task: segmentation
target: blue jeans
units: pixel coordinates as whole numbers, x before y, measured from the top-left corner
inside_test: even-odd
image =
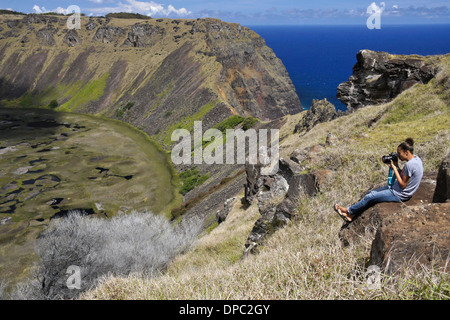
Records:
[[[371,191],[366,194],[362,200],[348,208],[348,212],[353,215],[356,215],[360,213],[364,210],[371,205],[382,202],[402,202],[393,192],[387,185],[380,188]]]

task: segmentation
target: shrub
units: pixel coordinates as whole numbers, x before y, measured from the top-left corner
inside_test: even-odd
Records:
[[[49,108],[54,109],[58,107],[58,103],[57,100],[51,100],[48,106]]]
[[[253,127],[259,120],[256,118],[249,116],[251,117],[248,117],[243,121],[242,126],[243,130],[245,131]]]
[[[230,117],[216,125],[213,127],[225,133],[227,129],[233,129],[239,124],[243,122],[245,118],[242,117],[238,115],[234,115]]]
[[[119,107],[116,111],[116,117],[118,118],[122,118],[126,111],[130,110],[134,105],[134,102],[129,102],[124,106]]]
[[[195,187],[200,185],[204,183],[209,177],[209,174],[204,175],[200,177],[200,171],[195,169],[191,169],[183,172],[179,174],[179,175],[182,180],[182,186],[180,190],[180,193],[184,195],[195,188]]]
[[[40,259],[33,279],[18,286],[11,298],[20,299],[60,299],[75,298],[82,292],[93,287],[102,276],[111,275],[121,276],[136,273],[151,276],[167,267],[175,256],[188,250],[197,238],[202,224],[197,218],[184,219],[175,225],[171,224],[165,217],[147,212],[134,212],[128,215],[118,215],[110,219],[103,219],[87,216],[77,211],[72,211],[67,217],[53,220],[48,228],[39,238],[37,242],[37,253]],[[66,274],[68,267],[73,265],[81,268],[81,290],[69,290],[66,283],[70,275]]]

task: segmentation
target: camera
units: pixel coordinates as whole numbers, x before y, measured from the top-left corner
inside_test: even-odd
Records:
[[[392,152],[392,153],[386,156],[382,156],[382,162],[386,164],[389,164],[391,160],[395,163],[396,162],[398,161],[398,156],[396,152]]]

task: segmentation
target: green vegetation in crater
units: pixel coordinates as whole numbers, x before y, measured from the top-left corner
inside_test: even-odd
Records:
[[[81,86],[81,84],[75,84],[74,87],[78,87],[80,88],[72,98],[66,103],[59,107],[59,111],[70,111],[75,109],[80,110],[80,107],[87,105],[90,101],[96,101],[103,96],[107,81],[111,75],[108,73],[106,73],[97,80],[92,80],[88,82],[85,86]]]
[[[209,174],[206,174],[201,176],[199,170],[193,169],[189,169],[191,170],[187,170],[180,173],[179,176],[182,181],[182,186],[180,190],[180,193],[184,195],[195,188],[196,187],[202,184],[208,179],[209,179]]]
[[[116,111],[116,117],[120,119],[122,118],[125,113],[133,107],[135,103],[133,102],[129,102],[124,106],[120,106]]]

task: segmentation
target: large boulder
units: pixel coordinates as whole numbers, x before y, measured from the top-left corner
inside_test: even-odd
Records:
[[[391,215],[384,218],[381,225],[378,229],[371,247],[370,260],[370,264],[380,266],[384,273],[393,273],[401,271],[403,268],[416,267],[418,262],[421,265],[431,266],[437,270],[448,271],[450,267],[447,263],[450,256],[450,203],[430,203],[411,206],[407,206]]]
[[[385,103],[391,101],[400,93],[418,83],[427,83],[437,74],[438,69],[431,59],[417,55],[405,56],[394,55],[384,52],[376,52],[369,50],[362,50],[357,53],[357,62],[353,68],[353,72],[348,81],[340,84],[337,89],[337,98],[347,105],[349,111],[353,111],[364,106]]]
[[[236,199],[236,197],[233,197],[226,200],[225,200],[223,208],[217,211],[216,214],[217,219],[219,224],[225,221],[228,215],[231,211],[233,206],[233,204]]]
[[[358,245],[361,239],[368,236],[368,237],[373,239],[378,228],[382,223],[385,218],[397,213],[401,211],[402,206],[411,206],[432,203],[436,182],[435,183],[436,174],[430,173],[425,173],[420,184],[419,188],[409,201],[401,203],[379,203],[369,208],[356,217],[351,223],[344,223],[339,233],[339,237],[343,245],[347,246],[351,244]],[[375,187],[382,187],[379,185]]]
[[[441,164],[438,172],[436,189],[433,198],[433,202],[443,203],[450,199],[450,153],[444,159]]]

